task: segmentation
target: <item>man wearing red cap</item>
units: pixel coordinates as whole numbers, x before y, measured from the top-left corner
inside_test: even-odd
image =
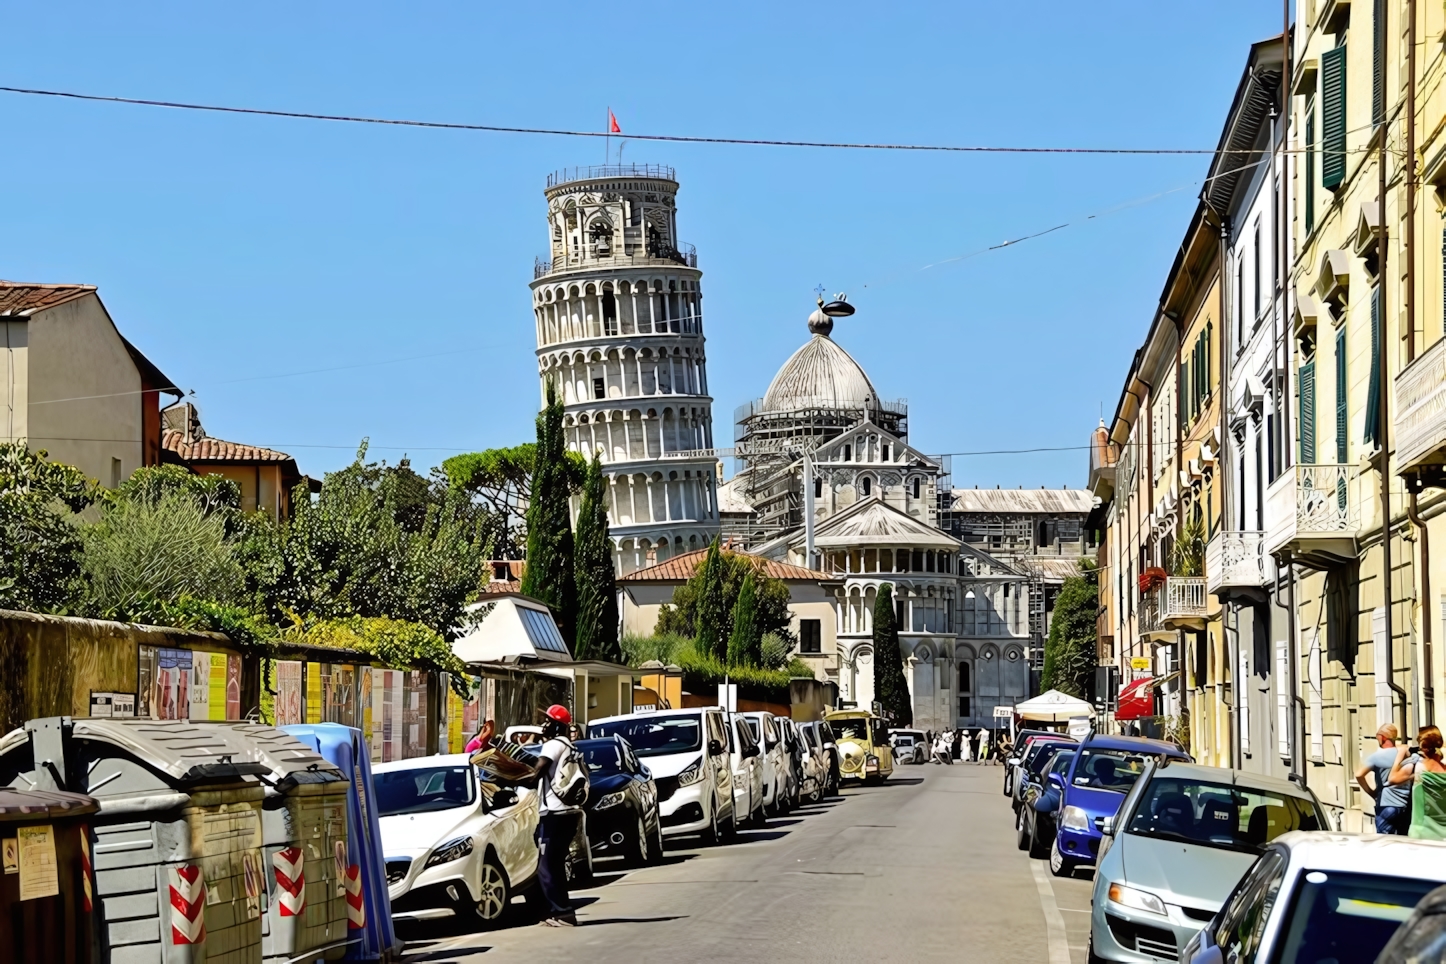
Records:
[[[565,707],[554,704],[547,709],[543,726],[543,743],[540,749],[538,779],[540,813],[538,829],[539,864],[538,871],[539,885],[549,909],[542,925],[555,927],[576,926],[577,920],[570,902],[566,877],[566,866],[571,843],[576,834],[583,800],[577,799],[577,752],[568,738],[571,716]],[[586,767],[581,765],[582,797],[586,797]]]

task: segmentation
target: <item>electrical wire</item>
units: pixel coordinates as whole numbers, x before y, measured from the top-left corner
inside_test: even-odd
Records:
[[[43,89],[0,86],[0,92],[85,101],[184,110],[320,121],[449,130],[596,138],[621,136],[610,132],[552,128],[512,126],[331,114],[101,95]],[[627,139],[659,142],[753,146],[920,152],[1038,154],[1177,156],[1208,156],[1257,153],[1256,149],[1043,147],[1036,146],[952,145],[870,142],[848,142],[626,133]],[[1347,150],[1352,153],[1370,148]]]

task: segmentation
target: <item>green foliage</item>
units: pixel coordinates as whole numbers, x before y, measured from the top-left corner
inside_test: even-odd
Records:
[[[628,665],[636,667],[650,661],[660,662],[665,665],[674,662],[674,656],[683,649],[693,647],[694,641],[689,637],[673,633],[659,633],[649,636],[641,636],[630,633],[624,635],[620,641],[620,647],[624,662]]]
[[[758,624],[756,582],[752,570],[745,576],[739,593],[731,613],[732,629],[728,646],[728,665],[733,666],[762,666],[762,633]]]
[[[72,523],[68,514],[82,511],[96,500],[99,490],[77,468],[49,461],[45,451],[31,453],[23,441],[0,443],[0,608],[53,612],[65,611],[76,604],[83,591],[81,559],[83,544],[79,530]]]
[[[801,660],[791,655],[792,643],[774,631],[762,635],[760,641],[760,667],[767,669],[782,669],[796,663],[802,669],[801,673],[793,671],[792,675],[812,675],[812,670]]]
[[[227,537],[234,535],[241,523],[241,488],[236,482],[221,475],[211,474],[197,475],[178,465],[162,465],[139,468],[113,492],[105,493],[106,503],[113,505],[121,503],[157,504],[170,495],[181,494],[195,503],[204,516],[219,516],[224,520]]]
[[[719,563],[722,572],[721,641],[731,640],[733,634],[732,615],[742,589],[745,576],[752,574],[755,581],[757,625],[760,636],[772,633],[784,640],[790,649],[794,642],[791,631],[792,616],[789,610],[790,592],[785,582],[766,576],[757,558],[721,549]],[[674,589],[672,606],[665,605],[660,610],[655,632],[692,637],[697,632],[700,603],[702,599],[708,560],[707,555],[687,583]]]
[[[724,583],[724,567],[717,538],[708,547],[703,563],[694,577],[698,583],[696,590],[697,603],[694,617],[693,634],[699,645],[699,652],[720,661],[726,658],[726,643],[732,633],[729,623],[732,608],[728,606]]]
[[[1044,690],[1055,689],[1073,696],[1084,697],[1096,664],[1098,590],[1092,574],[1067,578],[1054,605],[1049,635],[1046,641],[1042,683]]]
[[[291,612],[309,618],[383,617],[419,623],[450,639],[464,622],[465,607],[478,596],[489,551],[483,515],[464,494],[450,490],[444,483],[421,484],[409,467],[364,462],[365,443],[350,467],[327,475],[314,502],[298,487],[292,518],[278,523],[261,514],[245,519],[237,552],[246,569],[248,586],[272,619],[283,622]]]
[[[576,530],[574,568],[577,597],[577,626],[574,639],[574,658],[616,661],[622,658],[618,643],[619,618],[612,545],[608,526],[606,491],[600,460],[595,456],[588,468]]]
[[[1172,575],[1183,576],[1204,576],[1205,530],[1203,518],[1198,514],[1191,514],[1180,524],[1177,534],[1177,538],[1171,553],[1171,561]]]
[[[569,499],[571,488],[569,481],[562,423],[563,407],[549,383],[545,410],[537,417],[537,450],[530,503],[527,510],[527,563],[520,591],[553,607],[563,639],[572,642],[576,623],[576,597],[573,562],[574,541],[570,523]]]
[[[766,668],[749,666],[728,666],[721,660],[703,653],[694,640],[674,634],[658,634],[648,638],[629,634],[622,639],[622,647],[628,664],[638,666],[650,660],[679,666],[683,671],[683,689],[689,693],[712,696],[718,685],[726,681],[738,684],[740,698],[785,703],[789,703],[789,681],[794,676],[812,676],[811,670],[799,660],[786,661],[781,668]]]
[[[278,629],[261,617],[242,607],[183,596],[172,602],[159,602],[155,607],[157,618],[152,622],[182,629],[205,630],[224,634],[240,647],[269,652],[279,635]]]
[[[160,613],[157,607],[187,597],[234,605],[243,595],[246,578],[226,536],[226,521],[222,512],[206,513],[191,493],[181,488],[148,490],[134,498],[123,492],[108,500],[101,520],[83,528],[84,547],[83,567],[90,587],[85,607],[90,614],[110,619],[155,622]]]
[[[912,705],[903,671],[903,661],[895,622],[892,585],[886,584],[879,587],[873,612],[874,686],[875,697],[881,705],[883,715],[894,725],[906,727],[912,725]]]
[[[353,616],[339,619],[321,619],[294,625],[283,632],[284,640],[312,645],[364,652],[387,664],[397,666],[419,665],[452,674],[454,688],[461,696],[467,694],[465,667],[440,634],[427,626],[415,622],[378,617]]]
[[[497,524],[495,552],[502,558],[518,558],[526,543],[525,518],[531,497],[537,448],[536,442],[453,456],[442,463],[441,469],[449,485],[455,490],[467,493],[484,505]],[[580,454],[568,450],[563,457],[570,489],[575,490],[584,485],[587,463]]]

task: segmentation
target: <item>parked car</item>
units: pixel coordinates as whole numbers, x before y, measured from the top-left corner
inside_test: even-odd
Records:
[[[1446,881],[1446,843],[1394,836],[1294,831],[1274,839],[1237,884],[1218,913],[1191,940],[1178,959],[1185,964],[1216,962],[1337,962],[1353,964],[1376,961],[1400,925],[1413,916],[1413,909],[1435,888]],[[1171,932],[1141,924],[1124,937],[1135,937],[1135,947],[1151,947],[1153,939],[1172,940]]]
[[[664,837],[701,834],[706,842],[715,843],[722,837],[732,835],[736,827],[728,728],[723,709],[715,707],[643,712],[595,720],[588,725],[588,737],[620,736],[650,769],[656,786]]]
[[[1059,747],[1066,746],[1074,746],[1077,742],[1066,736],[1055,734],[1034,737],[1030,740],[1015,764],[1011,768],[1015,774],[1011,782],[1011,806],[1017,814],[1022,806],[1024,791],[1032,782],[1036,782],[1038,775]]]
[[[539,815],[536,791],[498,790],[489,806],[481,792],[476,771],[464,753],[410,759],[375,765],[372,772],[393,917],[420,919],[453,915],[494,924],[507,912],[512,895],[525,889],[536,876],[538,854],[534,838]]]
[[[1441,964],[1446,961],[1446,885],[1431,891],[1416,907],[1410,918],[1402,923],[1376,960],[1376,964]]]
[[[1019,850],[1027,850],[1031,858],[1042,859],[1049,854],[1057,832],[1057,821],[1063,795],[1065,777],[1077,751],[1074,744],[1052,743],[1039,758],[1042,771],[1025,789],[1023,803],[1016,816],[1017,841]]]
[[[813,723],[817,731],[828,759],[829,771],[829,777],[825,795],[837,795],[841,784],[841,767],[836,735],[830,723],[826,719]]]
[[[888,742],[888,728],[883,720],[873,716],[866,710],[837,710],[826,713],[826,719],[835,730],[840,764],[840,779],[869,784],[888,780],[893,768],[893,757]]]
[[[1050,869],[1055,876],[1070,877],[1077,865],[1094,863],[1100,847],[1102,821],[1115,816],[1127,794],[1150,762],[1166,759],[1190,762],[1190,756],[1173,743],[1139,737],[1101,736],[1089,738],[1079,745],[1065,780],[1054,842],[1049,852]]]
[[[800,723],[797,728],[803,757],[802,762],[801,797],[815,804],[821,800],[828,791],[830,778],[830,756],[823,744],[819,726],[815,723]]]
[[[908,729],[897,729],[891,732],[891,740],[896,764],[922,764],[927,762],[927,737],[923,731]]]
[[[786,801],[789,763],[784,738],[779,719],[769,712],[758,711],[738,714],[745,720],[762,752],[759,759],[763,785],[762,789],[765,811],[773,815],[780,815],[787,810]]]
[[[662,827],[658,808],[656,787],[649,769],[641,763],[623,738],[614,736],[577,741],[576,747],[582,752],[589,770],[590,788],[586,803],[588,839],[594,857],[622,857],[635,866],[655,862],[662,856]]]
[[[1015,734],[1012,744],[1004,761],[1003,794],[1012,797],[1016,785],[1015,776],[1015,769],[1021,762],[1027,750],[1038,737],[1070,739],[1064,734],[1046,730],[1024,729]]]
[[[801,801],[803,790],[803,753],[802,738],[796,722],[790,718],[778,716],[777,721],[782,735],[785,753],[786,769],[785,809],[791,810],[797,807]]]
[[[1235,885],[1269,843],[1289,831],[1328,829],[1327,815],[1312,792],[1288,781],[1243,771],[1164,760],[1149,763],[1114,816],[1102,820],[1103,839],[1093,886],[1091,945],[1096,959],[1114,961],[1144,961],[1139,945],[1142,938],[1150,948],[1181,947],[1219,910]]]
[[[728,714],[725,724],[729,731],[730,762],[732,773],[735,811],[739,825],[763,826],[767,815],[764,791],[764,753],[746,719],[740,714]]]

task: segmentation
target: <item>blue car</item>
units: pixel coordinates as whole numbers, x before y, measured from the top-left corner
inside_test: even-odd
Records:
[[[1101,842],[1101,821],[1116,814],[1126,795],[1150,761],[1168,758],[1190,762],[1192,758],[1173,743],[1137,737],[1091,736],[1080,745],[1059,789],[1061,796],[1056,822],[1057,828],[1049,856],[1050,872],[1059,877],[1071,876],[1076,866],[1095,863]]]

